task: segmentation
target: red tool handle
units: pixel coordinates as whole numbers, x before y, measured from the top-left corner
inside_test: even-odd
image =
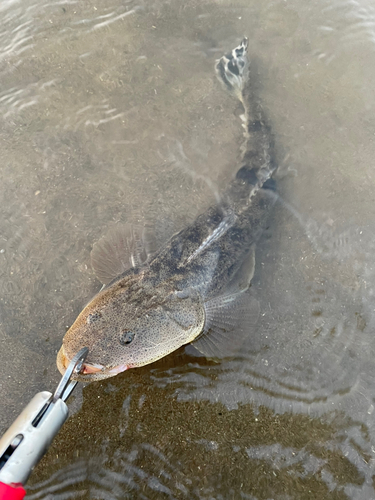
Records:
[[[3,483],[0,482],[0,500],[22,500],[26,494],[26,492],[22,485],[18,482],[17,484],[13,483],[10,485]]]

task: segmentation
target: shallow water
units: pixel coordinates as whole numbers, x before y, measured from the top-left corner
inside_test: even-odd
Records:
[[[276,138],[279,202],[257,251],[253,290],[261,305],[261,318],[239,357],[216,364],[185,348],[154,364],[76,390],[70,405],[73,413],[28,483],[29,498],[67,498],[318,499],[375,499],[375,374],[374,317],[375,267],[374,142],[375,10],[370,2],[244,1],[149,1],[53,2],[8,0],[0,4],[0,149],[2,161],[0,189],[0,357],[1,433],[38,390],[53,390],[59,378],[54,359],[65,331],[100,286],[90,267],[91,245],[118,221],[152,224],[160,244],[207,207],[236,171],[241,135],[238,106],[219,86],[213,72],[214,60],[236,44],[244,34],[249,36],[253,72]]]

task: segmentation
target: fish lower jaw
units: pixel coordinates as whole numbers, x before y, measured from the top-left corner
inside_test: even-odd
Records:
[[[120,365],[119,365],[109,369],[106,367],[102,365],[96,364],[84,364],[82,369],[80,373],[82,375],[100,373],[107,374],[105,375],[111,376],[116,375],[127,370],[130,367],[124,364]]]
[[[84,375],[84,374],[88,374],[101,372],[105,370],[105,368],[103,365],[95,364],[83,364],[82,368],[80,373]]]
[[[82,382],[86,375],[89,380],[92,376],[94,380],[95,379],[105,378],[113,376],[125,371],[131,367],[129,365],[123,364],[113,367],[107,367],[103,365],[99,364],[92,363],[84,363],[82,367],[80,372],[79,377],[82,377]],[[62,347],[59,352],[57,361],[58,367],[61,373],[64,373],[68,366],[69,366],[70,360],[65,354],[63,347]]]
[[[106,373],[115,375],[117,374],[125,371],[131,367],[124,364],[123,365],[119,365],[109,370],[109,371]]]

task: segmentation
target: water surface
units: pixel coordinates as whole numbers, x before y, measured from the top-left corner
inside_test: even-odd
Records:
[[[64,334],[87,301],[101,288],[90,267],[91,245],[117,222],[135,222],[152,226],[160,244],[209,206],[237,169],[241,132],[238,106],[218,85],[213,72],[214,61],[247,34],[253,74],[276,137],[279,201],[257,250],[253,291],[261,305],[261,319],[238,357],[215,364],[185,348],[154,364],[77,390],[71,403],[72,415],[28,483],[29,498],[152,499],[166,498],[213,499],[374,499],[375,417],[374,295],[375,275],[374,135],[375,11],[370,2],[288,1],[147,1],[56,2],[8,0],[0,4],[0,149],[2,161],[0,172],[0,393],[1,397],[0,432],[4,430],[38,390],[53,390],[59,378],[54,360]]]

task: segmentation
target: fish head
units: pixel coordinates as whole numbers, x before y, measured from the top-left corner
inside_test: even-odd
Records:
[[[205,316],[203,304],[199,294],[190,290],[182,292],[165,283],[155,287],[148,285],[143,280],[132,282],[126,279],[124,283],[116,283],[99,293],[83,310],[66,334],[57,358],[57,364],[60,372],[64,373],[71,359],[82,347],[88,347],[89,352],[80,374],[73,377],[77,380],[89,382],[114,376],[130,368],[142,366],[154,362],[193,340],[200,334],[203,329]]]

